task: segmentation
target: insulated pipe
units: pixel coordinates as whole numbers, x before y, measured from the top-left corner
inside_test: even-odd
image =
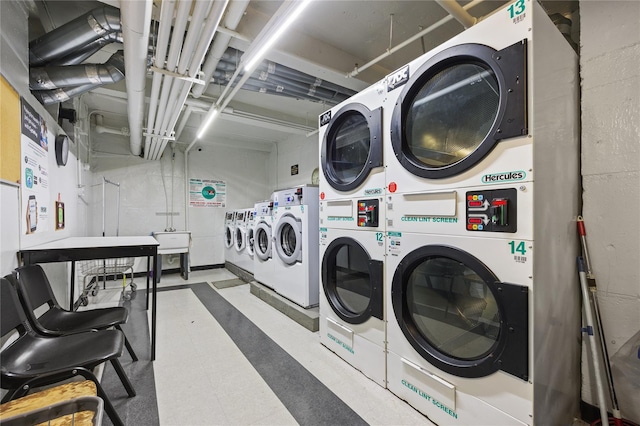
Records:
[[[438,28],[454,18],[451,14],[447,16],[421,31],[403,42],[388,50],[371,61],[359,67],[357,67],[351,72],[347,74],[347,77],[354,77],[382,60],[415,41],[432,31]],[[465,10],[467,10],[483,2],[485,0],[474,0],[461,7]]]
[[[42,91],[33,91],[32,93],[44,106],[66,101],[74,97],[82,94],[99,86],[95,84],[86,84],[84,85],[67,88]]]
[[[478,20],[467,12],[456,0],[436,0],[436,2],[459,22],[463,25],[465,29],[469,28],[477,23]]]
[[[104,64],[96,64],[61,66],[55,66],[40,68],[30,68],[29,73],[30,78],[28,87],[32,90],[47,90],[66,87],[71,87],[88,84],[95,84],[97,87],[106,84],[111,84],[122,80],[125,76],[125,68],[123,52],[119,51],[111,56]]]
[[[120,11],[116,8],[106,5],[95,9],[44,35],[29,43],[29,62],[32,67],[42,65],[54,59],[63,57],[80,48],[112,32],[120,31],[121,27],[120,20]]]
[[[221,19],[228,4],[228,0],[214,2],[210,11],[203,29],[197,33],[200,35],[199,42],[195,50],[189,69],[189,76],[194,78],[204,60],[204,56],[211,43]],[[182,91],[169,119],[167,130],[170,130],[174,128],[190,91],[193,83],[182,81]],[[160,157],[166,146],[168,140],[166,139],[160,143],[160,147],[156,154],[156,159]]]
[[[128,113],[130,134],[130,151],[137,156],[141,155],[142,133],[142,125],[145,102],[145,91],[149,37],[153,0],[142,0],[138,1],[121,1],[122,25],[126,73],[126,82],[128,102]]]
[[[175,135],[175,139],[178,140],[178,139],[182,133],[193,111],[193,107],[189,106],[188,105],[184,112],[176,130]]]
[[[157,50],[155,57],[154,64],[157,68],[164,69],[171,28],[172,19],[175,6],[175,0],[164,0],[162,4],[158,34]],[[147,118],[147,131],[149,132],[154,127],[158,103],[158,99],[162,82],[163,75],[156,72],[153,76],[149,107]],[[146,136],[144,150],[145,154],[145,158],[149,158],[147,152],[150,150],[151,136]]]
[[[221,57],[227,49],[231,39],[230,35],[219,32],[215,38],[213,45],[210,50],[206,61],[203,66],[202,71],[204,74],[203,80],[205,81],[205,85],[197,85],[192,90],[192,96],[196,98],[200,97],[208,87],[213,74]],[[250,0],[232,0],[229,5],[224,21],[224,27],[231,30],[235,30],[245,12]]]
[[[107,45],[116,42],[122,43],[122,32],[112,32],[99,39],[96,40],[74,51],[67,56],[50,61],[47,65],[54,65],[58,66],[67,65],[76,65],[80,64]]]

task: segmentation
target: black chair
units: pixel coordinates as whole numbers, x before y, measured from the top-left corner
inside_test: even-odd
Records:
[[[124,307],[116,307],[96,309],[81,311],[69,311],[62,308],[57,301],[53,293],[49,280],[40,265],[28,265],[17,269],[17,280],[7,277],[17,288],[19,297],[24,306],[27,317],[38,334],[53,336],[92,330],[103,330],[112,327],[122,331],[120,324],[126,323],[128,316],[128,310]],[[133,361],[137,362],[138,358],[123,332],[125,345]],[[50,308],[37,318],[34,310],[46,304]]]
[[[5,402],[26,395],[31,388],[50,385],[80,375],[96,384],[98,395],[104,400],[105,410],[114,425],[124,425],[99,382],[91,370],[109,359],[131,398],[136,394],[117,358],[122,354],[124,338],[122,332],[115,330],[92,331],[55,337],[42,336],[33,331],[18,298],[17,291],[7,279],[0,277],[0,325],[2,341],[8,341],[15,336],[8,336],[17,331],[17,338],[3,348],[0,354],[1,361],[0,374],[0,387],[9,391],[1,401]]]

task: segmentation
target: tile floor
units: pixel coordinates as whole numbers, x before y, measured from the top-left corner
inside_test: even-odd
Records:
[[[236,425],[282,425],[297,424],[296,420],[192,290],[186,288],[158,292],[157,355],[153,365],[160,425],[209,425],[213,424]],[[313,375],[366,422],[373,425],[402,425],[432,424],[413,408],[367,378],[320,344],[318,333],[312,333],[248,292],[249,284],[214,291],[216,291]],[[187,282],[177,274],[163,275],[159,287],[178,286],[196,283],[221,281],[236,277],[224,268],[192,272]],[[107,290],[99,293],[91,302],[90,307],[110,306],[119,301],[119,290]],[[176,366],[184,367],[177,372]]]

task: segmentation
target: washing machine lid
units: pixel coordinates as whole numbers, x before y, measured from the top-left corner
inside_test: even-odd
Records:
[[[366,249],[358,242],[352,238],[346,237],[341,237],[331,241],[324,254],[321,268],[322,286],[329,304],[336,315],[345,322],[353,324],[362,324],[372,317],[383,320],[383,261],[372,260]]]
[[[378,108],[372,111],[360,103],[350,103],[341,108],[336,114],[331,117],[322,142],[321,161],[323,172],[330,186],[339,191],[348,191],[356,188],[364,182],[373,168],[382,167],[382,108]]]
[[[461,249],[433,244],[416,249],[403,258],[395,272],[391,284],[393,311],[396,319],[408,341],[423,358],[441,370],[460,377],[482,377],[501,370],[527,381],[529,373],[528,287],[500,282],[496,276],[479,260]]]
[[[260,259],[264,261],[271,258],[272,248],[272,230],[270,225],[263,221],[261,221],[255,226],[254,243],[254,251],[256,256]]]
[[[230,224],[225,227],[225,246],[226,248],[230,248],[234,245],[235,241],[234,242],[235,234],[235,227]]]
[[[393,112],[391,126],[391,142],[396,157],[404,168],[413,174],[421,177],[435,179],[457,175],[472,167],[485,157],[500,140],[527,134],[526,99],[526,72],[527,44],[524,40],[500,51],[478,44],[467,44],[455,46],[438,53],[424,63],[418,70],[414,71],[399,96]]]
[[[275,245],[276,251],[281,260],[287,264],[292,265],[301,260],[302,244],[302,235],[301,222],[292,215],[288,214],[284,214],[278,221],[275,231]]]

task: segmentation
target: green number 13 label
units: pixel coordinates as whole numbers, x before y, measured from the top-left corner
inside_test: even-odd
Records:
[[[523,241],[518,242],[514,241],[509,242],[511,254],[515,254],[518,253],[524,256],[526,253],[525,242]]]
[[[509,6],[508,9],[511,20],[512,19],[517,16],[521,14],[525,11],[525,0],[519,0]]]

